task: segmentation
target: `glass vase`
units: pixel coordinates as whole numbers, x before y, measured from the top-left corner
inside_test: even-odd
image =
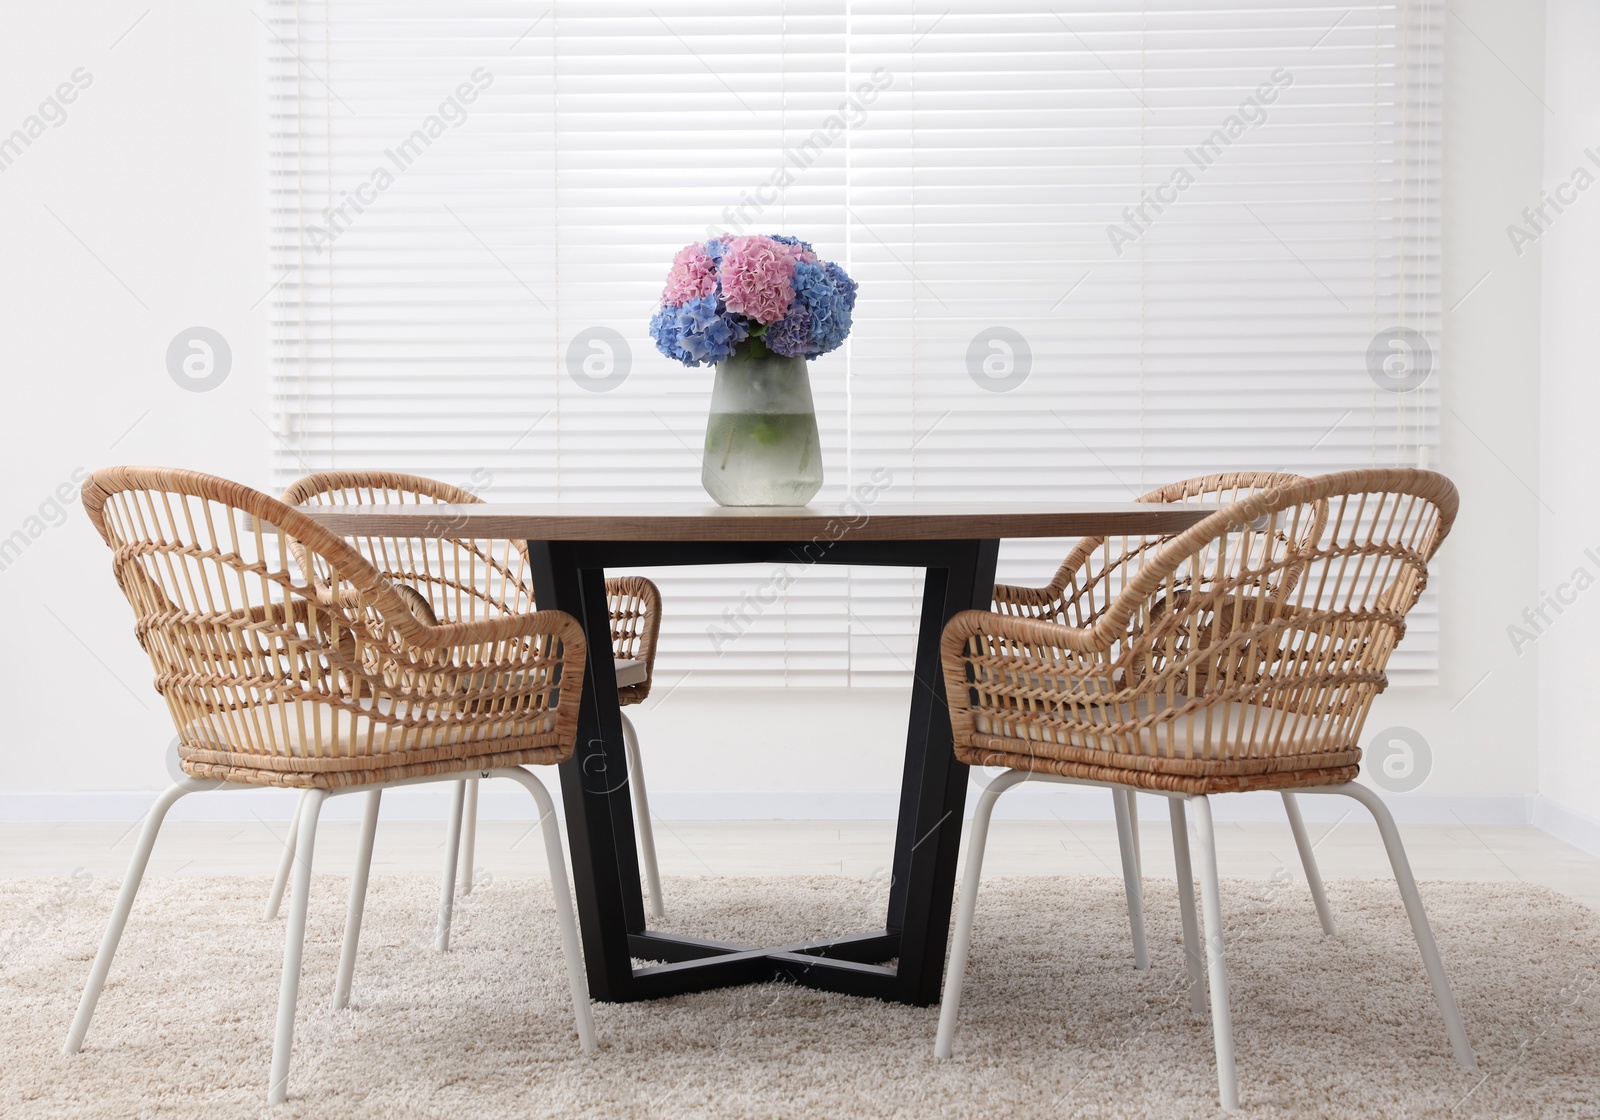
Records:
[[[823,469],[819,437],[805,357],[783,357],[767,349],[758,339],[751,339],[717,366],[704,448],[702,487],[722,506],[800,506],[813,497],[823,484]]]

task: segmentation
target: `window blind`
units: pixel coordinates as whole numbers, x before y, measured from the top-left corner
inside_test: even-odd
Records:
[[[1349,7],[1276,2],[1052,5],[1011,0],[788,0],[694,3],[275,0],[264,18],[271,79],[273,476],[281,484],[310,469],[384,467],[443,477],[496,500],[705,502],[698,470],[712,371],[686,369],[656,353],[645,330],[674,250],[719,232],[794,233],[842,264],[862,285],[850,342],[810,365],[828,479],[815,505],[891,500],[1120,500],[1178,478],[1229,468],[1322,471],[1370,465],[1429,465],[1437,447],[1441,6],[1438,0],[1394,0]],[[666,599],[659,669],[664,685],[715,683],[906,684],[921,584],[911,571],[795,565],[651,571]],[[1391,666],[1396,681],[1433,681],[1438,621],[1430,591]],[[1003,545],[1000,579],[1042,585],[1071,542],[1023,541]]]

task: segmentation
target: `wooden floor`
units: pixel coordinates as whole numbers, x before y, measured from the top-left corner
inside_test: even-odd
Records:
[[[661,874],[732,876],[835,874],[857,877],[886,875],[892,846],[891,821],[655,822]],[[1523,881],[1546,886],[1600,911],[1600,860],[1531,827],[1401,826],[1413,868],[1420,880]],[[986,857],[986,874],[1120,875],[1114,828],[1110,823],[996,821]],[[64,876],[81,867],[97,876],[121,876],[136,836],[136,826],[117,824],[0,824],[0,877]],[[246,824],[172,821],[163,831],[148,872],[156,876],[270,875],[277,864],[287,821],[262,819]],[[1223,876],[1251,878],[1303,877],[1287,824],[1218,823],[1219,863]],[[1323,875],[1329,878],[1389,878],[1390,870],[1375,826],[1354,821],[1308,825]],[[539,832],[530,822],[485,821],[479,826],[477,873],[518,879],[545,874]],[[373,865],[377,874],[437,874],[442,860],[443,823],[396,821],[380,823]],[[358,825],[334,820],[319,831],[316,866],[324,874],[348,874]],[[1169,823],[1146,808],[1142,826],[1143,863],[1147,876],[1173,876]]]

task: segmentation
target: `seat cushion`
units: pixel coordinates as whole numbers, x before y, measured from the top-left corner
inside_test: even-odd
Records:
[[[642,660],[630,659],[614,659],[616,681],[618,688],[625,688],[642,684],[648,680],[649,674],[646,664]]]

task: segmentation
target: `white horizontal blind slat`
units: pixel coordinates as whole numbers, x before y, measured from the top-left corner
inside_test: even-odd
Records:
[[[1437,445],[1437,374],[1412,393],[1389,392],[1368,375],[1367,348],[1380,330],[1409,326],[1438,348],[1440,2],[1391,0],[1340,10],[1283,2],[1137,4],[1104,0],[1069,14],[1026,0],[756,0],[658,5],[597,0],[540,7],[480,1],[279,0],[271,5],[274,470],[279,482],[320,467],[384,466],[447,478],[498,499],[704,501],[697,479],[711,371],[686,370],[655,353],[645,329],[673,251],[712,232],[787,232],[809,239],[862,283],[851,341],[811,365],[829,479],[817,502],[836,505],[863,483],[891,497],[945,500],[1123,498],[1175,479],[1222,468],[1321,470],[1429,462]],[[920,581],[913,572],[795,566],[655,571],[667,604],[660,665],[664,681],[904,685],[912,658]],[[566,373],[569,352],[606,364],[579,336],[600,327],[626,340],[628,377],[609,392],[589,392]],[[1396,681],[1433,679],[1438,620],[1430,591],[1392,665]],[[1003,546],[1000,579],[1037,584],[1049,578],[1069,542],[1024,540]],[[969,370],[969,348],[1003,377],[1020,359],[979,336],[1000,326],[1026,339],[1029,371],[1010,392],[989,392]]]

